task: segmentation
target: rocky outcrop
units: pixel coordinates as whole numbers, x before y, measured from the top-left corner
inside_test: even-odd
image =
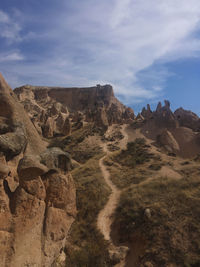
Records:
[[[179,123],[180,126],[182,127],[186,127],[191,129],[195,131],[200,131],[200,118],[194,113],[188,110],[184,110],[183,108],[178,108],[174,113],[175,117]]]
[[[164,147],[168,152],[171,152],[176,153],[180,151],[179,145],[178,144],[176,140],[173,136],[171,132],[166,130],[164,130],[161,135],[158,135],[157,140],[158,144]]]
[[[170,102],[166,100],[165,101],[165,105],[163,106],[159,103],[155,112],[153,112],[153,118],[157,127],[164,128],[168,128],[168,129],[172,128],[176,128],[178,124],[177,123],[176,119],[173,113],[170,108]]]
[[[114,123],[131,123],[135,117],[132,109],[128,108],[118,101],[114,94],[112,86],[108,85],[103,86],[99,85],[93,87],[81,88],[66,88],[44,87],[36,87],[27,85],[15,89],[14,91],[21,103],[23,104],[38,132],[43,134],[43,136],[47,138],[60,135],[69,135],[72,127],[77,129],[77,122],[79,128],[83,124],[77,116],[81,114],[83,120],[94,123],[95,126],[105,129],[110,125]]]
[[[148,119],[152,118],[152,112],[149,104],[147,104],[147,109],[144,107],[142,110],[141,115],[144,117],[142,118]]]
[[[0,104],[3,109],[0,109],[0,122],[2,122],[0,129],[0,251],[0,261],[2,267],[17,266],[15,267],[32,266],[51,266],[64,245],[67,235],[76,214],[75,191],[74,183],[69,171],[70,165],[70,155],[57,148],[46,149],[46,144],[40,137],[34,125],[30,120],[23,107],[19,102],[1,75],[0,75]],[[39,106],[35,104],[33,110],[28,104],[24,107],[32,113],[43,115]],[[65,131],[67,131],[68,123],[64,117],[59,117],[56,128],[66,124]],[[63,109],[58,105],[60,109],[57,113],[57,106],[52,107],[51,112],[54,116],[60,116],[61,109],[67,113],[67,109]],[[32,92],[27,91],[27,96],[33,97]]]
[[[181,108],[178,109],[173,113],[170,108],[170,102],[166,100],[164,106],[159,102],[155,111],[152,112],[149,105],[147,108],[143,108],[142,113],[137,116],[136,122],[132,125],[135,127],[141,128],[142,133],[148,138],[153,140],[160,146],[165,148],[168,152],[172,152],[182,157],[193,157],[200,152],[200,147],[199,136],[198,132],[200,128],[199,127],[200,120],[198,116],[194,113],[190,111],[187,111]]]

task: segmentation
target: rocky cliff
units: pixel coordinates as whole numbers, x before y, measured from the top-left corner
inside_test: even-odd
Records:
[[[69,171],[70,159],[70,155],[58,148],[46,148],[46,144],[41,138],[23,107],[18,101],[16,96],[7,84],[2,76],[0,75],[0,161],[0,259],[2,267],[14,266],[18,267],[27,266],[50,266],[59,254],[65,242],[67,234],[74,219],[76,214],[75,193],[75,187]]]
[[[78,123],[80,128],[84,121],[94,123],[95,127],[99,127],[106,130],[108,126],[114,123],[132,122],[134,118],[134,113],[132,109],[128,108],[118,101],[114,94],[112,86],[108,85],[103,86],[99,85],[94,87],[82,88],[66,88],[44,87],[38,87],[26,85],[13,90],[15,93],[19,101],[23,104],[38,132],[45,137],[51,137],[59,135],[66,135],[70,134],[71,128],[71,123],[74,122]]]

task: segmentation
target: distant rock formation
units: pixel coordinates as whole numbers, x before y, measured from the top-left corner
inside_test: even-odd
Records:
[[[70,134],[71,124],[71,120],[68,118],[74,118],[80,111],[82,114],[82,119],[88,122],[93,122],[97,127],[101,127],[105,129],[110,125],[114,123],[129,123],[133,121],[135,117],[132,109],[128,108],[118,101],[114,94],[112,86],[108,85],[103,86],[99,85],[94,87],[80,88],[67,88],[45,87],[39,87],[27,85],[14,89],[14,91],[17,96],[19,101],[23,104],[38,132],[43,134],[43,136],[48,138],[53,136]]]
[[[190,128],[195,131],[200,131],[200,119],[196,114],[191,111],[187,110],[182,109],[184,108],[178,108],[174,113],[175,117],[179,123],[180,126]]]
[[[173,152],[180,156],[187,157],[191,157],[200,152],[200,144],[198,136],[200,136],[196,132],[200,132],[200,120],[198,116],[194,113],[190,111],[187,111],[181,108],[178,109],[173,113],[170,108],[170,102],[166,100],[164,106],[159,102],[155,111],[152,112],[149,105],[146,110],[144,107],[141,114],[136,121],[140,121],[139,127],[140,127],[143,134],[149,138],[155,140],[159,145],[163,147],[169,152]]]
[[[28,266],[51,266],[53,262],[59,254],[65,242],[66,237],[76,214],[76,206],[75,187],[69,169],[70,156],[58,148],[46,149],[46,144],[40,137],[34,125],[30,120],[23,107],[17,100],[16,96],[0,74],[0,136],[0,251],[0,262],[2,267],[15,266],[15,267]],[[56,127],[61,127],[66,124],[66,119],[58,118]],[[32,113],[36,112],[38,115],[41,110],[35,102]],[[51,113],[55,113],[57,109],[52,107]],[[26,93],[31,95],[31,91]]]
[[[152,112],[149,104],[147,104],[147,109],[144,107],[142,110],[141,114],[145,119],[149,119],[152,118]]]

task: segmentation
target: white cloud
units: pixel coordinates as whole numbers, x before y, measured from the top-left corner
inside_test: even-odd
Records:
[[[4,12],[0,10],[0,23],[9,23],[10,21],[9,16]]]
[[[200,39],[197,34],[200,24],[200,0],[194,0],[118,0],[102,1],[87,0],[77,3],[72,0],[70,12],[68,7],[57,10],[56,15],[49,22],[49,26],[42,32],[36,32],[30,28],[30,33],[25,36],[20,36],[21,40],[31,39],[35,42],[46,44],[48,53],[39,55],[37,59],[29,64],[11,65],[4,65],[20,76],[20,72],[29,77],[31,82],[38,83],[85,86],[97,83],[110,83],[114,85],[116,93],[133,102],[156,97],[161,94],[166,80],[171,74],[164,68],[160,70],[154,68],[155,64],[162,64],[180,59],[199,56],[200,48]],[[0,21],[4,26],[3,30],[0,35],[12,40],[19,38],[20,26],[5,13],[0,14]],[[30,53],[28,58],[32,60],[34,56]],[[11,26],[6,32],[6,24]],[[55,44],[48,49],[48,44]]]
[[[19,61],[24,60],[24,56],[22,55],[18,52],[11,52],[8,54],[0,54],[0,62],[6,62]]]
[[[20,41],[21,39],[20,35],[21,27],[18,23],[17,21],[16,21],[12,18],[5,12],[1,10],[0,11],[0,25],[1,29],[0,33],[0,37],[3,38],[7,39],[10,43],[17,41]]]

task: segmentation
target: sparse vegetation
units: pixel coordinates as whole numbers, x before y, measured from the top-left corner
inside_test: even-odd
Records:
[[[70,267],[81,267],[85,266],[90,267],[94,267],[111,266],[109,257],[107,249],[107,243],[96,227],[96,222],[97,216],[99,212],[102,208],[106,202],[110,192],[110,190],[107,186],[102,178],[101,172],[98,164],[98,160],[103,154],[99,154],[97,158],[89,159],[86,164],[74,170],[72,174],[75,181],[77,192],[77,206],[78,212],[76,220],[72,227],[70,237],[71,241],[71,245],[67,249],[67,255],[69,255],[66,266]]]
[[[149,153],[148,148],[150,148],[146,144],[144,139],[139,138],[132,142],[127,143],[127,149],[113,153],[113,154],[105,159],[105,164],[107,165],[110,172],[112,181],[120,188],[125,188],[133,184],[137,184],[143,181],[149,177],[155,169],[158,170],[161,164],[161,159],[153,154]],[[149,162],[152,162],[153,167],[149,169]]]
[[[155,179],[147,183],[139,185],[133,185],[124,192],[121,197],[120,204],[116,211],[114,224],[117,229],[120,236],[119,241],[129,243],[130,247],[134,240],[133,238],[136,233],[141,233],[146,240],[147,246],[144,255],[140,255],[139,265],[147,261],[151,261],[154,266],[166,266],[170,263],[174,263],[177,266],[200,266],[200,243],[199,239],[200,231],[200,208],[199,204],[200,198],[200,177],[190,179],[186,178],[180,180],[165,178]],[[148,219],[145,215],[145,209],[149,208],[152,216]]]
[[[138,138],[134,141],[136,142],[130,142],[127,144],[127,148],[126,150],[122,150],[119,154],[115,156],[115,160],[123,166],[134,167],[139,164],[142,164],[148,161],[149,161],[152,156],[153,155],[148,152],[148,145],[145,144],[145,140],[141,138]]]

